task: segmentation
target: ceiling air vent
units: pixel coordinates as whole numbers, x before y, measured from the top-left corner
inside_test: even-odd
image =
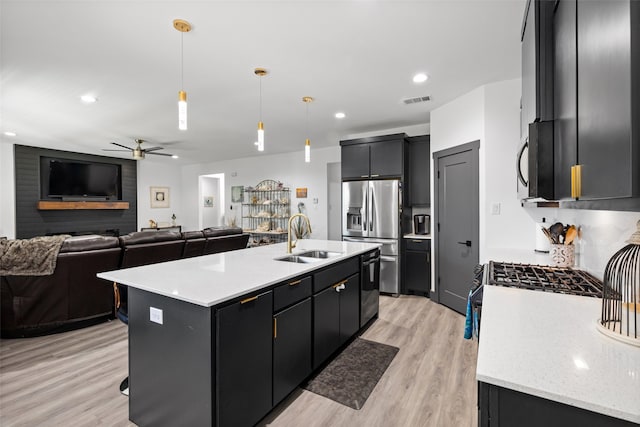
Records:
[[[423,102],[430,101],[430,96],[422,96],[424,97],[419,97],[403,99],[403,103],[407,105],[412,104],[419,103]]]

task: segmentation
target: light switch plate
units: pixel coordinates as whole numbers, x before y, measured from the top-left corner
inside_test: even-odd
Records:
[[[150,321],[156,323],[163,325],[163,310],[154,307],[150,307]]]
[[[499,203],[492,203],[491,206],[491,214],[494,215],[500,215],[501,204]]]

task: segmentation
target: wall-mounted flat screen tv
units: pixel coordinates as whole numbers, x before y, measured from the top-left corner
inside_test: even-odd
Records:
[[[46,198],[79,199],[121,200],[121,165],[115,164],[53,158],[41,157],[41,195]]]

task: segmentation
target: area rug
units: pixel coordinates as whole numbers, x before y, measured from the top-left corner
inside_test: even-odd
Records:
[[[357,338],[318,374],[305,385],[305,389],[357,410],[361,409],[378,382],[397,353],[400,348],[359,338]]]

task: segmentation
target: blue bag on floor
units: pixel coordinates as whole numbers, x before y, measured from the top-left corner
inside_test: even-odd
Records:
[[[472,338],[473,320],[472,309],[471,298],[472,292],[470,289],[467,302],[466,313],[465,327],[464,336],[465,339],[470,339]]]

